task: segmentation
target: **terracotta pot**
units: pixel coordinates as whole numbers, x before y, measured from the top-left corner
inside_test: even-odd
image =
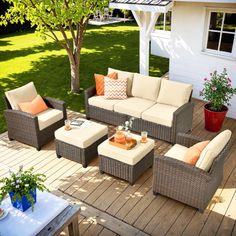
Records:
[[[205,122],[205,129],[212,132],[218,132],[221,128],[224,121],[224,119],[228,110],[229,109],[225,106],[223,107],[223,111],[213,111],[209,110],[209,104],[207,104],[204,106]]]

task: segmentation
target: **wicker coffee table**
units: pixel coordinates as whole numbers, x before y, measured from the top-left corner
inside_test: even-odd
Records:
[[[107,173],[125,180],[129,182],[132,185],[148,168],[152,166],[154,157],[154,140],[148,138],[147,143],[140,143],[141,137],[138,135],[132,134],[132,137],[137,140],[137,145],[130,150],[126,150],[109,144],[109,140],[106,140],[98,146],[99,162],[99,168],[101,173]]]
[[[92,159],[96,158],[98,154],[97,151],[97,146],[102,142],[107,139],[108,128],[104,125],[91,121],[84,119],[84,123],[80,126],[75,126],[71,125],[72,129],[68,131],[63,127],[55,131],[55,137],[56,153],[58,158],[62,157],[62,156],[73,161],[75,161],[82,164],[85,169],[88,164]]]

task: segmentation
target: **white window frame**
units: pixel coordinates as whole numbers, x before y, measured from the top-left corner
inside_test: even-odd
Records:
[[[164,14],[163,21],[162,29],[158,29],[158,31],[167,31],[167,32],[170,30],[166,30],[166,16],[167,12],[164,12],[166,13],[162,13]],[[172,12],[169,8],[168,12],[171,12],[171,19],[172,17]]]
[[[234,59],[236,59],[236,28],[235,31],[231,33],[227,31],[223,31],[223,25],[226,12],[227,13],[236,13],[236,10],[232,9],[206,8],[206,13],[205,28],[204,35],[205,35],[203,48],[203,52],[207,53],[208,54],[224,57]],[[232,34],[234,34],[234,38],[233,43],[232,50],[231,54],[230,52],[219,51],[221,43],[219,43],[218,48],[217,50],[212,49],[208,49],[207,47],[209,32],[218,32],[220,33],[220,37],[219,41],[221,42],[222,36],[223,33]],[[211,12],[224,13],[222,21],[221,30],[210,30],[209,28],[211,16]]]

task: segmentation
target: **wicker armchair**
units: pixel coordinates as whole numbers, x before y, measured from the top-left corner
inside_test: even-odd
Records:
[[[179,201],[198,209],[201,212],[203,212],[212,198],[215,192],[219,186],[223,178],[223,171],[224,161],[230,147],[231,139],[230,139],[218,156],[215,159],[209,171],[208,172],[179,160],[172,158],[167,156],[155,155],[154,159],[153,172],[153,193],[156,194],[158,193]],[[177,143],[186,147],[189,147],[193,145],[202,140],[193,136],[185,134],[177,134]]]
[[[3,112],[6,120],[8,132],[8,136],[10,140],[16,140],[23,143],[36,147],[37,150],[40,150],[43,145],[54,139],[54,131],[64,125],[64,121],[67,116],[65,102],[57,100],[47,97],[43,97],[44,100],[48,107],[63,111],[63,118],[44,128],[40,130],[37,115],[33,115],[29,113],[23,112],[19,110],[13,110],[7,98],[5,96],[4,98],[7,109]]]

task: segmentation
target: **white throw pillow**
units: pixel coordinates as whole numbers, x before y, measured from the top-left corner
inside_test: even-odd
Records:
[[[31,82],[21,87],[17,88],[16,89],[5,92],[5,94],[13,110],[20,110],[19,106],[17,105],[20,103],[29,102],[33,101],[34,97],[35,99],[37,95],[37,92],[33,82]]]
[[[135,73],[134,74],[132,89],[132,94],[135,98],[136,97],[147,99],[149,100],[156,101],[159,91],[161,83],[162,78],[147,76]]]
[[[105,77],[104,80],[104,98],[107,99],[126,99],[127,97],[126,91],[127,85],[127,79],[116,79],[118,80],[111,79],[107,77]]]
[[[189,100],[192,89],[192,85],[190,84],[182,83],[163,79],[162,78],[160,91],[157,100],[157,102],[160,103],[174,106],[179,107],[188,102]]]
[[[228,142],[229,141],[232,134],[233,133],[229,130],[225,130],[219,134],[213,139],[209,142],[209,143],[203,150],[195,166],[206,171],[208,171],[211,167],[212,164],[214,160],[220,153]]]
[[[116,72],[118,75],[118,79],[127,79],[127,95],[129,96],[133,95],[131,94],[132,84],[134,73],[125,71],[123,71],[111,68],[108,68],[108,74],[110,74],[114,72]]]

